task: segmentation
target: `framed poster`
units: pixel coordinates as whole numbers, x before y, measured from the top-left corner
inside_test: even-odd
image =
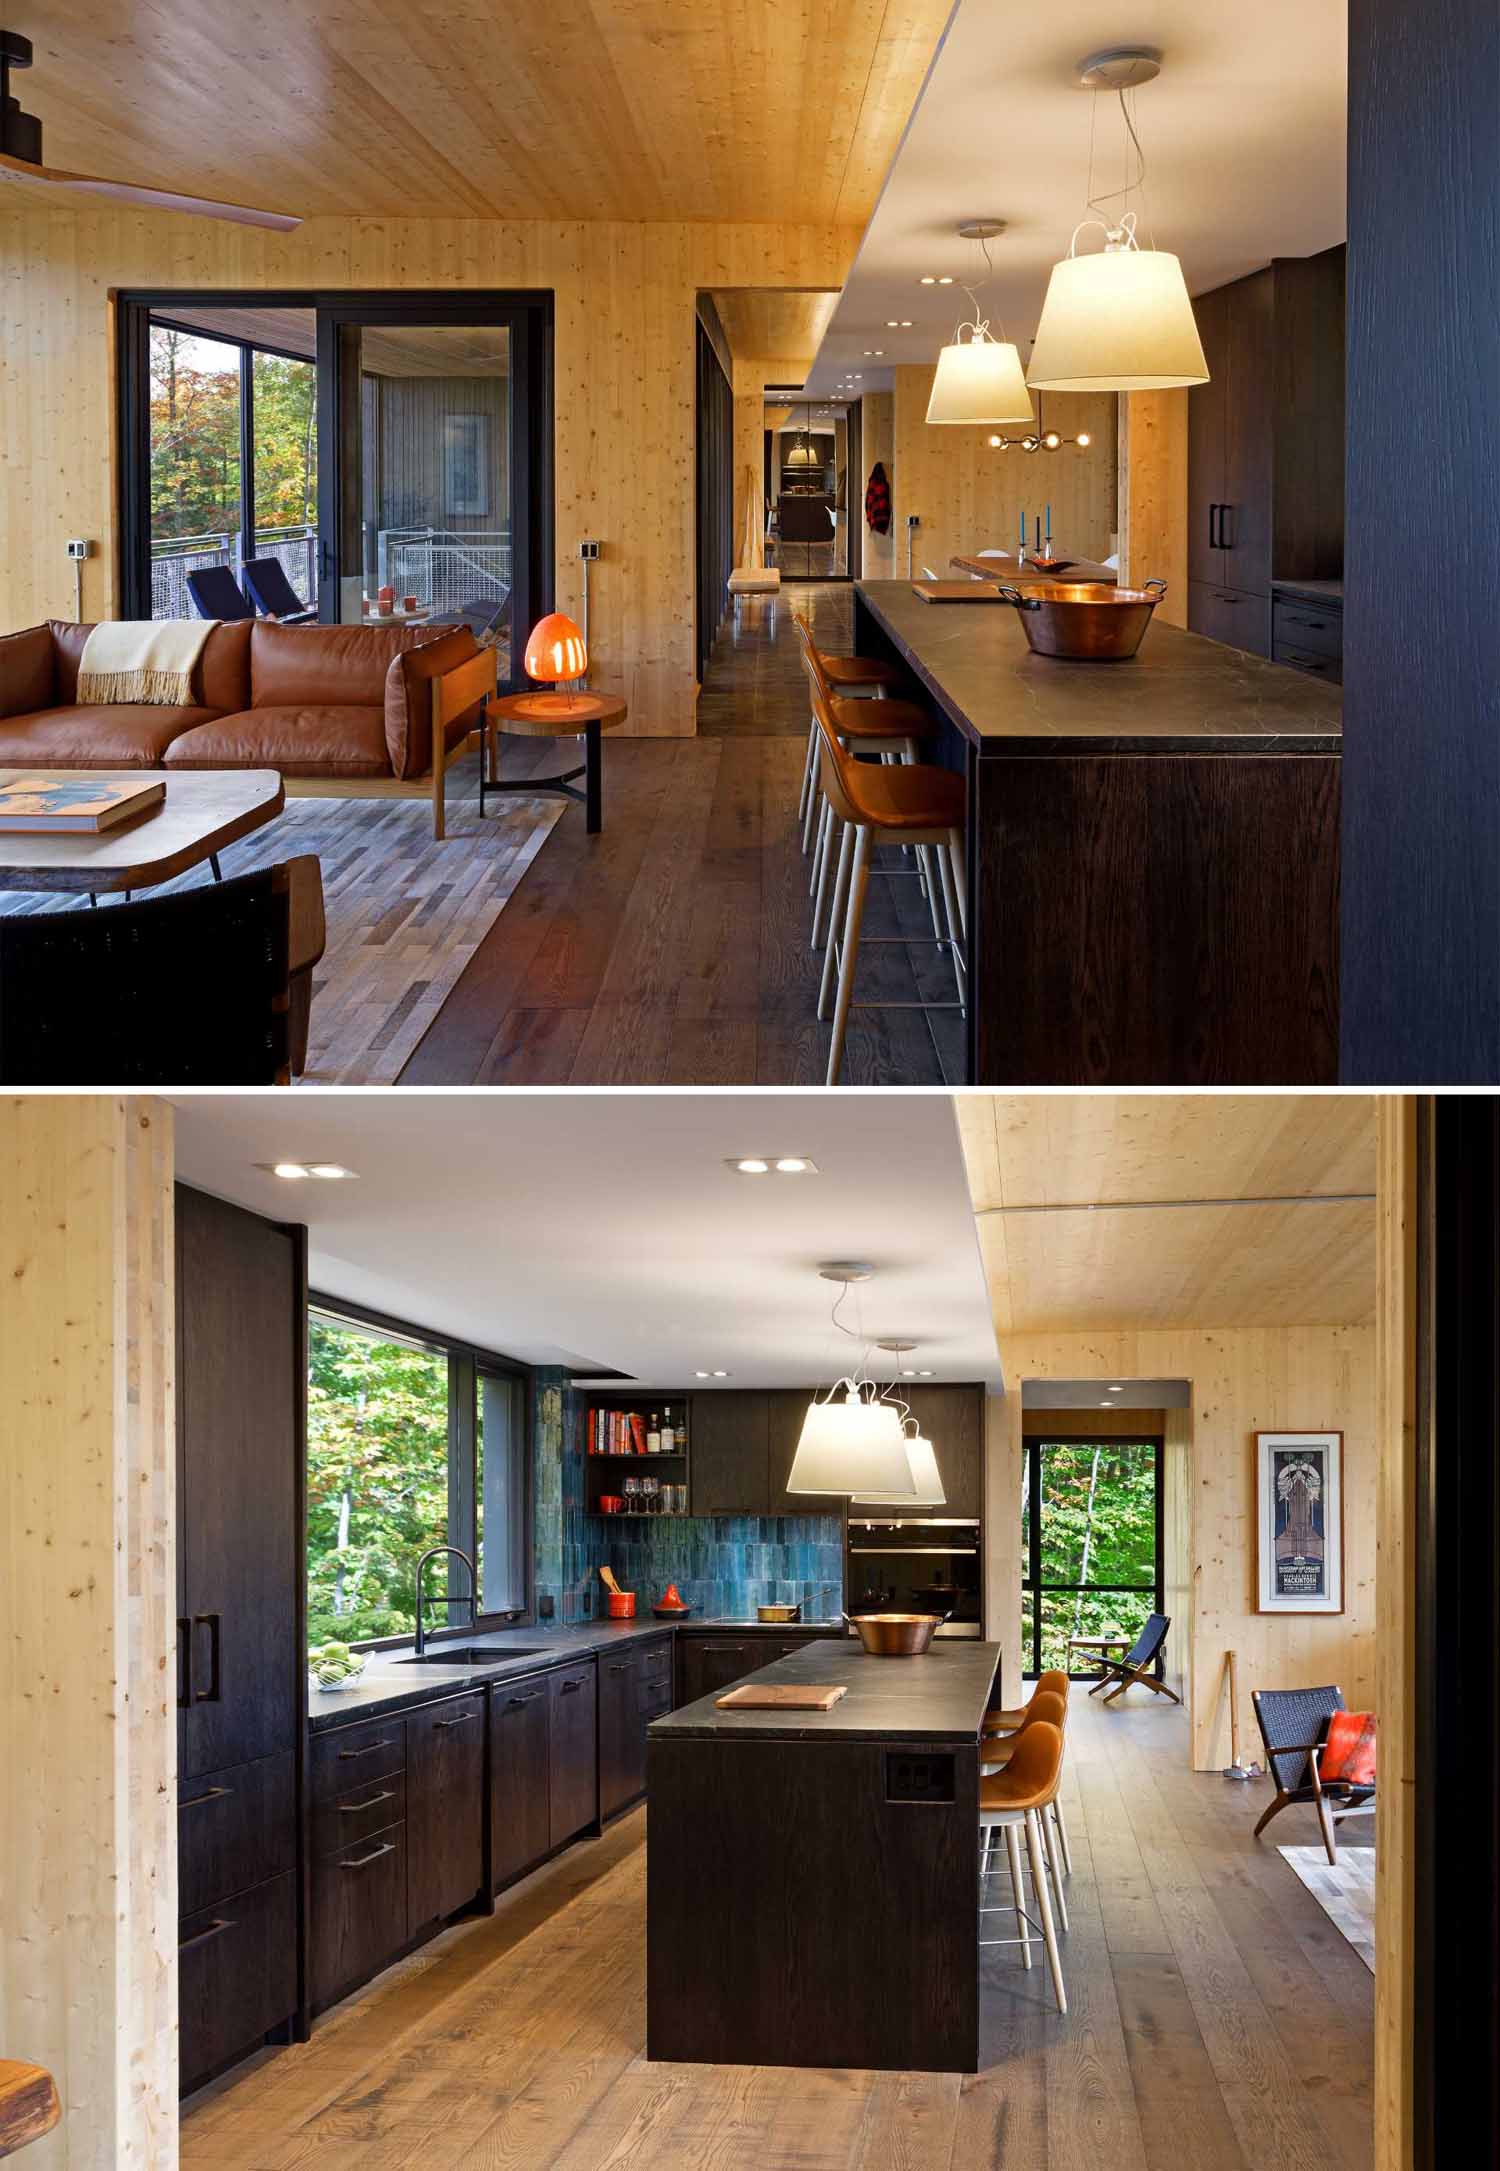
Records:
[[[1257,1610],[1261,1613],[1339,1613],[1343,1611],[1342,1432],[1257,1432]]]
[[[482,413],[451,413],[443,418],[444,491],[446,510],[450,516],[485,516],[489,514],[489,415]]]

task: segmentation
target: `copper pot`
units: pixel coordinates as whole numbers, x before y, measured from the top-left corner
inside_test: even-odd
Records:
[[[881,1657],[906,1657],[920,1655],[926,1651],[944,1616],[936,1614],[886,1613],[851,1616],[846,1613],[843,1618],[856,1630],[867,1654]]]
[[[1139,589],[1121,588],[1102,583],[1054,581],[1024,591],[1001,584],[1000,595],[1018,610],[1029,646],[1034,653],[1054,658],[1078,660],[1125,660],[1135,656],[1154,610],[1166,593],[1166,582],[1152,579]]]

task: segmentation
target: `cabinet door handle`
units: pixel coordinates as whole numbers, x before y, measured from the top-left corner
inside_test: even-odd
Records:
[[[1314,630],[1326,630],[1326,620],[1305,616],[1292,612],[1283,610],[1282,615],[1286,621],[1292,624]]]
[[[565,1694],[577,1692],[583,1685],[582,1676],[561,1682],[559,1694]]]
[[[435,1729],[448,1729],[469,1723],[476,1717],[476,1713],[471,1710],[456,1717],[448,1719],[439,1719],[434,1722]]]
[[[201,1625],[208,1626],[210,1642],[210,1680],[207,1690],[195,1690],[193,1698],[194,1702],[218,1702],[222,1700],[221,1655],[221,1616],[217,1613],[200,1613],[193,1616],[193,1632]]]
[[[514,1695],[508,1698],[508,1708],[518,1708],[538,1699],[542,1695],[543,1691],[534,1691],[521,1695]]]
[[[340,1804],[338,1810],[338,1814],[359,1814],[382,1803],[395,1798],[394,1790],[385,1790],[355,1804]]]
[[[1217,527],[1218,505],[1210,501],[1208,508],[1208,544],[1210,549],[1218,548]]]
[[[1232,516],[1237,508],[1228,502],[1220,506],[1219,539],[1221,548],[1230,550],[1236,547],[1232,521],[1226,522],[1226,516]]]
[[[180,1810],[198,1806],[222,1798],[231,1796],[235,1790],[222,1786],[214,1786],[197,1796],[180,1800],[178,1806]]]
[[[338,1866],[350,1869],[357,1869],[368,1865],[394,1851],[395,1843],[386,1842],[360,1857],[343,1859]]]
[[[394,1745],[393,1739],[387,1737],[357,1749],[345,1749],[338,1752],[338,1760],[356,1760],[370,1754]]]
[[[179,1688],[177,1700],[179,1708],[190,1708],[193,1700],[193,1681],[192,1620],[187,1617],[178,1617],[177,1623]]]
[[[211,1940],[236,1925],[232,1918],[217,1918],[204,1929],[184,1939],[179,1939],[179,1955]]]
[[[611,1663],[608,1670],[613,1674],[627,1673],[634,1670],[630,1662],[617,1662]]]

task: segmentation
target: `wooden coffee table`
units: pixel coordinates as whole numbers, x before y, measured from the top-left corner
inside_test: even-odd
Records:
[[[87,773],[135,782],[162,779],[166,796],[144,815],[98,835],[0,832],[0,888],[25,891],[57,891],[89,894],[127,892],[154,887],[207,860],[219,879],[218,852],[273,820],[286,804],[282,779],[273,769],[208,772],[124,771]],[[0,785],[24,776],[53,774],[40,765],[0,770]],[[76,779],[78,771],[55,772]]]
[[[550,792],[585,804],[587,834],[599,834],[602,824],[601,733],[625,721],[629,706],[620,695],[588,690],[579,693],[529,692],[492,699],[486,706],[480,753],[480,814],[487,792],[527,795]],[[549,737],[584,736],[586,757],[582,765],[547,777],[508,782],[499,781],[496,733]],[[573,786],[579,775],[586,779],[582,793]]]

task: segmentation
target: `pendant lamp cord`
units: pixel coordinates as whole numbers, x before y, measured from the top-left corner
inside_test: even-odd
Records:
[[[1123,185],[1116,190],[1095,192],[1095,149],[1098,89],[1091,93],[1089,160],[1086,205],[1109,234],[1122,231],[1128,234],[1130,245],[1134,247],[1137,216],[1129,211],[1129,197],[1133,191],[1140,199],[1139,218],[1146,224],[1151,246],[1156,246],[1145,204],[1146,159],[1132,112],[1132,93],[1122,88],[1117,93],[1125,134],[1125,167]],[[1121,203],[1123,216],[1115,220],[1109,219],[1104,207],[1116,201]],[[1131,174],[1129,167],[1131,150],[1135,156],[1135,172]]]
[[[984,277],[971,286],[961,278],[958,282],[968,297],[973,314],[970,322],[960,322],[956,328],[954,344],[962,344],[963,334],[968,331],[970,343],[990,340],[989,320],[980,316],[977,293],[993,281],[993,263],[988,242],[983,236],[974,236],[983,255],[985,266]],[[1000,322],[1000,338],[1004,341],[1004,323]]]

